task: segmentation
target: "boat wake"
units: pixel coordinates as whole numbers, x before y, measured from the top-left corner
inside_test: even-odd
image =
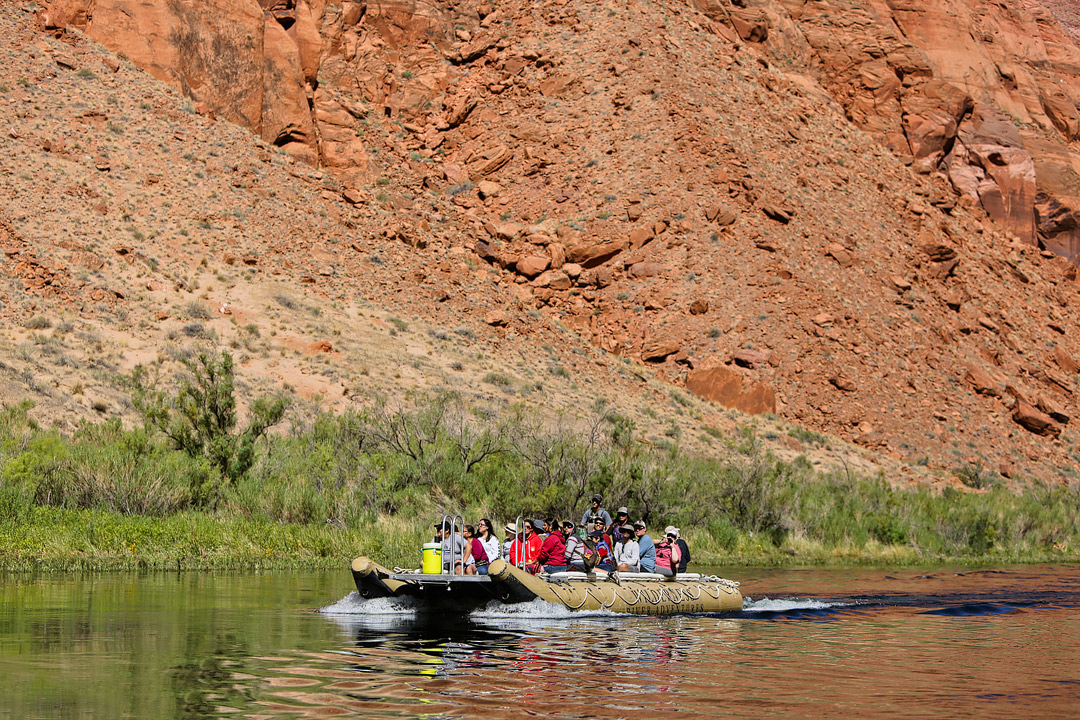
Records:
[[[356,615],[371,616],[413,616],[418,612],[419,606],[415,599],[408,597],[381,598],[365,599],[356,592],[352,592],[337,602],[319,609],[318,612],[327,615],[335,615],[352,616]]]
[[[766,597],[759,600],[754,600],[749,597],[744,597],[742,614],[747,617],[769,619],[776,618],[831,617],[858,603],[847,601],[825,601],[807,598],[789,598],[773,599]]]

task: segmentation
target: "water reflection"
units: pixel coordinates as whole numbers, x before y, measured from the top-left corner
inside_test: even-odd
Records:
[[[736,616],[627,617],[605,614],[571,615],[541,604],[510,609],[493,607],[467,618],[428,616],[408,604],[366,603],[343,593],[344,573],[264,575],[127,575],[72,578],[10,578],[0,589],[0,717],[248,717],[252,718],[387,717],[580,718],[742,716],[982,717],[1067,716],[1080,698],[1080,676],[1074,656],[1080,640],[1080,572],[1075,568],[1022,568],[984,572],[843,570],[745,572],[748,607]],[[333,598],[343,598],[321,612],[310,611]]]

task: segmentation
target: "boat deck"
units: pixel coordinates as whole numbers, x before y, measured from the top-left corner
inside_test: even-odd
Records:
[[[419,583],[420,584],[442,584],[447,585],[451,583],[490,583],[491,579],[485,575],[428,574],[418,573],[390,573],[389,578],[393,580]]]

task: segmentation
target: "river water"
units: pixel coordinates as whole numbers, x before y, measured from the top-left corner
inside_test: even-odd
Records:
[[[546,606],[490,610],[464,619],[423,617],[381,601],[365,602],[351,594],[347,567],[339,573],[0,575],[0,718],[238,718],[382,717],[589,718],[811,717],[1058,718],[1080,714],[1080,567],[1023,567],[984,569],[739,570],[722,573],[743,582],[744,612],[722,616],[639,617],[571,614]]]

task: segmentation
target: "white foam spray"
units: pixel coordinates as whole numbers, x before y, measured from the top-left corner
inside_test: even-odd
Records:
[[[851,603],[835,602],[829,602],[812,599],[789,598],[773,599],[766,597],[756,601],[749,597],[744,597],[743,606],[743,612],[751,613],[756,612],[785,612],[799,610],[815,610],[846,607]]]
[[[355,592],[353,592],[336,602],[320,609],[319,612],[328,615],[360,615],[369,616],[374,615],[405,616],[412,617],[417,613],[418,607],[416,600],[410,597],[400,597],[365,599]]]

